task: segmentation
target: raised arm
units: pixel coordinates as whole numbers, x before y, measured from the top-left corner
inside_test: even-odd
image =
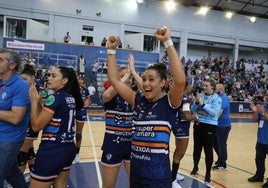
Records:
[[[133,77],[134,78],[139,89],[143,92],[144,92],[144,90],[142,86],[142,79],[138,74],[135,69],[134,56],[131,54],[129,54],[128,59],[129,64],[128,62],[128,64],[130,72],[130,73]]]
[[[164,44],[169,59],[170,69],[169,67],[172,77],[173,77],[173,81],[170,89],[168,94],[170,102],[173,107],[177,107],[181,104],[184,88],[185,82],[186,80],[185,75],[182,64],[171,39],[171,35],[170,30],[168,27],[164,26],[164,27],[157,29],[155,33],[154,34],[156,38]]]
[[[31,113],[30,118],[31,124],[33,131],[37,132],[41,130],[49,123],[53,116],[53,113],[47,112],[49,111],[42,110],[41,100],[42,100],[36,89],[35,84],[32,84],[30,87],[29,91],[31,102]]]
[[[120,43],[120,39],[119,37],[111,36],[108,41],[107,48],[108,48],[107,52],[108,76],[109,80],[114,88],[123,99],[133,106],[134,105],[134,101],[135,93],[131,88],[120,79],[119,71],[118,70],[116,60],[116,49],[117,47]]]

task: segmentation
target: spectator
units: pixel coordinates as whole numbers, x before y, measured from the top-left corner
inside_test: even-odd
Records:
[[[1,94],[0,103],[0,151],[0,187],[4,187],[3,186],[5,180],[14,188],[28,188],[28,185],[27,185],[23,175],[17,164],[17,156],[18,152],[24,141],[25,135],[26,130],[29,123],[30,105],[29,95],[28,92],[29,86],[17,73],[20,66],[20,59],[19,54],[13,51],[6,49],[0,49],[0,62],[1,66],[0,71],[0,96]]]
[[[92,73],[92,79],[93,81],[97,81],[97,75],[99,67],[99,62],[95,60],[93,64],[92,65],[91,69]]]
[[[268,103],[267,105],[268,97],[268,92],[266,92],[265,99],[265,103],[264,105],[251,103],[250,106],[253,112],[253,114],[252,118],[254,122],[258,122],[258,126],[257,141],[255,148],[256,152],[255,159],[256,169],[257,169],[254,175],[247,180],[250,182],[263,182],[265,171],[265,160],[266,156],[268,153],[268,133],[267,135],[268,129]],[[268,188],[268,180],[262,187],[264,188]]]
[[[83,77],[85,76],[85,72],[86,62],[85,58],[83,54],[81,54],[79,58],[79,75]]]
[[[227,141],[229,133],[231,129],[230,109],[230,103],[225,93],[224,86],[223,84],[217,84],[216,87],[216,91],[221,98],[222,99],[222,103],[221,108],[218,115],[219,116],[218,121],[218,125],[216,128],[216,138],[214,144],[214,148],[217,154],[218,158],[217,162],[216,160],[216,165],[212,167],[213,170],[217,170],[221,171],[222,170],[226,170],[227,166],[226,162],[227,160]]]
[[[69,32],[68,31],[64,37],[64,43],[72,43],[71,37]]]
[[[101,46],[106,47],[107,40],[106,37],[104,37],[101,42]]]

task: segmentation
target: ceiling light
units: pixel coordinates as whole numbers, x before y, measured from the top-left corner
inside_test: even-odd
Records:
[[[143,0],[136,0],[137,3],[143,3]]]
[[[209,8],[207,7],[200,7],[199,11],[196,13],[202,15],[206,15],[209,10]]]
[[[254,16],[250,18],[250,20],[253,24],[256,20],[256,16],[255,18]]]
[[[226,12],[225,16],[227,19],[231,19],[233,15],[233,13],[231,12]]]
[[[166,2],[166,7],[168,11],[169,12],[174,10],[176,6],[175,2],[172,0],[170,0]]]

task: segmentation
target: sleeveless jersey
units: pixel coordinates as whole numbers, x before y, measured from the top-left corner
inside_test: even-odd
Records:
[[[106,127],[104,139],[103,143],[102,148],[105,152],[122,153],[130,153],[131,147],[132,122],[133,116],[133,111],[131,106],[127,102],[123,100],[121,96],[117,94],[112,100],[106,103],[104,103],[105,115],[105,121]]]
[[[170,163],[169,154],[169,144],[171,129],[171,125],[175,123],[176,119],[176,115],[177,109],[173,109],[170,105],[168,101],[168,96],[166,95],[157,101],[155,102],[149,102],[139,93],[137,93],[135,104],[136,104],[134,111],[134,121],[133,119],[134,127],[132,141],[131,164],[131,172],[135,175],[141,176],[154,179],[162,179],[171,177]]]

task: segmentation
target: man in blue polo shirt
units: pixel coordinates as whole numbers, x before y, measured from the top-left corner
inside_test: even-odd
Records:
[[[28,188],[23,175],[18,167],[17,162],[17,154],[24,140],[26,131],[29,121],[30,107],[30,103],[28,91],[29,85],[22,79],[21,79],[17,73],[20,65],[20,59],[19,54],[14,51],[6,49],[0,49],[0,152],[0,187],[4,187],[3,186],[5,180],[14,188]]]
[[[216,162],[215,166],[212,167],[213,170],[219,170],[217,171],[226,170],[227,166],[227,153],[228,155],[227,148],[227,141],[231,127],[230,108],[230,103],[228,98],[225,93],[225,89],[223,84],[217,84],[216,87],[216,91],[221,98],[222,99],[222,103],[221,108],[218,115],[219,116],[218,121],[218,125],[216,129],[216,137],[214,145],[214,150],[216,151],[218,158]]]
[[[255,103],[257,104],[252,103],[251,102],[250,107],[253,112],[252,118],[254,122],[258,122],[257,142],[255,148],[256,151],[255,158],[256,171],[254,175],[247,180],[250,182],[263,182],[265,173],[265,162],[266,156],[268,153],[268,102],[268,91],[267,89],[264,99],[264,103]],[[268,188],[268,179],[267,179],[266,183],[262,185],[262,188]]]

